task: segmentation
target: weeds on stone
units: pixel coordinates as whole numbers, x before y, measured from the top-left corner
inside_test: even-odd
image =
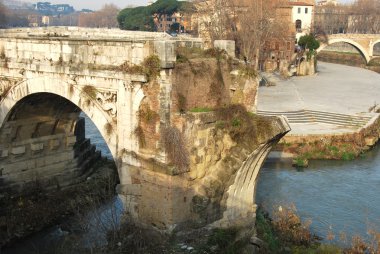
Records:
[[[207,49],[205,50],[201,48],[191,47],[192,48],[186,47],[179,47],[176,49],[177,61],[178,63],[182,63],[189,62],[189,59],[202,58],[217,58],[215,59],[227,58],[227,55],[225,51],[220,49],[214,48]]]
[[[134,131],[134,135],[137,137],[138,141],[140,147],[143,148],[146,146],[146,142],[144,132],[141,126],[137,126],[139,127],[136,127]]]
[[[96,98],[98,91],[95,87],[90,85],[87,85],[82,88],[82,92],[86,94],[86,95],[92,99],[96,100]]]
[[[110,123],[106,123],[104,127],[105,133],[106,131],[107,136],[109,136],[114,132],[113,125]]]
[[[139,120],[145,123],[150,124],[154,123],[155,122],[159,119],[159,117],[158,113],[152,110],[151,110],[149,106],[145,106],[147,107],[140,107],[139,111],[138,112],[138,116]]]
[[[149,80],[154,79],[158,76],[160,75],[161,65],[160,58],[156,55],[152,55],[146,58],[145,58],[141,65],[131,65],[127,62],[126,62],[119,66],[119,70],[129,74],[137,74],[146,75],[148,79]]]
[[[258,116],[247,111],[244,106],[237,104],[221,108],[215,110],[217,115],[218,119],[224,123],[224,130],[229,132],[230,135],[233,140],[239,142],[244,142],[252,144],[256,144],[267,138],[271,138],[265,136],[271,133],[272,129],[271,118]]]
[[[171,163],[177,167],[178,173],[183,173],[188,171],[190,164],[189,153],[186,147],[186,142],[185,144],[184,138],[181,132],[177,128],[169,126],[165,128],[162,132],[161,136],[163,144],[164,144],[165,150]]]

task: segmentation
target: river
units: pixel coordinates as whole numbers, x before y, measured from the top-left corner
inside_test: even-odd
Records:
[[[340,232],[344,232],[349,240],[354,235],[360,235],[366,239],[368,230],[373,229],[380,233],[380,147],[377,146],[363,157],[353,161],[310,161],[309,168],[298,170],[292,167],[289,161],[268,159],[261,170],[259,175],[256,198],[257,204],[261,205],[268,211],[272,211],[280,205],[294,204],[302,219],[312,219],[311,229],[314,233],[325,238],[330,230],[337,236],[335,243],[337,243]]]

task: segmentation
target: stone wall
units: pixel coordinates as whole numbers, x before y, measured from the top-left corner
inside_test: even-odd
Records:
[[[83,138],[84,124],[84,119],[77,119],[71,119],[70,132],[47,135],[42,135],[38,137],[25,137],[28,133],[27,129],[35,129],[35,126],[41,123],[41,119],[25,119],[5,123],[0,133],[2,141],[0,147],[0,182],[1,180],[0,192],[4,195],[18,195],[15,193],[27,192],[28,188],[36,187],[40,187],[44,189],[61,188],[83,181],[91,172],[89,170],[95,161],[99,158],[100,154],[95,152],[95,147],[91,145],[90,141]],[[24,129],[22,133],[23,137],[12,137],[16,130]]]
[[[240,121],[250,121],[247,128],[256,133],[254,137],[248,132],[242,131],[241,136],[237,137],[233,127],[221,126],[221,118],[216,111],[208,113],[187,113],[181,116],[182,124],[185,147],[189,154],[190,164],[188,170],[184,173],[178,170],[176,164],[163,164],[157,161],[145,158],[140,154],[135,155],[141,162],[141,168],[133,168],[132,175],[134,186],[125,186],[118,191],[122,193],[128,193],[137,196],[136,204],[138,217],[140,221],[163,230],[170,230],[177,226],[194,227],[200,227],[210,224],[225,227],[236,225],[240,222],[252,223],[255,218],[254,192],[257,174],[270,148],[290,129],[283,119],[248,116]],[[228,191],[234,188],[239,189],[238,197]],[[249,174],[249,179],[242,180],[237,176]],[[240,200],[241,204],[237,206],[232,200]],[[184,147],[177,147],[179,154]],[[230,212],[231,208],[236,212]]]

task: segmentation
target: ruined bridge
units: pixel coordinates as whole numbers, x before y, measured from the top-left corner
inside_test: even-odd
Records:
[[[230,123],[225,119],[223,123],[217,113],[188,113],[189,108],[204,106],[213,107],[228,105],[231,101],[245,105],[248,110],[253,111],[257,92],[257,82],[230,71],[221,59],[200,59],[190,63],[176,63],[176,49],[180,47],[202,48],[204,44],[198,39],[187,39],[173,38],[166,34],[100,29],[64,28],[40,28],[0,30],[0,194],[18,192],[27,189],[36,180],[47,189],[69,186],[85,179],[90,173],[87,165],[98,158],[92,154],[94,149],[85,138],[83,120],[79,115],[82,110],[95,124],[109,148],[116,163],[120,180],[117,190],[125,203],[126,213],[138,222],[156,227],[163,230],[170,230],[176,225],[190,221],[199,225],[231,226],[255,218],[254,193],[258,172],[270,149],[290,128],[282,118],[256,117],[248,137],[240,141],[219,126]],[[233,111],[234,128],[240,127],[241,121],[237,111]],[[181,142],[174,144],[165,133],[177,137]]]
[[[380,57],[380,56],[374,54],[374,48],[377,43],[380,43],[380,34],[334,34],[330,35],[327,35],[327,42],[321,43],[321,47],[317,50],[318,52],[322,51],[325,47],[334,43],[343,42],[350,44],[356,48],[357,48],[360,53],[362,54],[368,64],[373,58],[378,57]]]

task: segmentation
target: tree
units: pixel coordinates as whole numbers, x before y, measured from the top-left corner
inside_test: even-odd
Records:
[[[315,50],[319,48],[320,47],[320,43],[312,34],[311,34],[300,37],[298,44],[298,45],[302,47],[303,49],[308,50],[307,53],[308,59],[313,55],[315,54]]]
[[[154,18],[160,19],[164,15],[171,15],[176,12],[188,10],[192,3],[174,0],[159,0],[154,3],[148,6],[131,8],[126,8],[121,11],[118,15],[117,20],[121,29],[130,30],[155,31],[156,29],[154,21]]]
[[[7,12],[7,9],[2,2],[1,0],[0,3],[0,27],[5,27],[7,22],[6,16]]]
[[[368,33],[373,34],[380,33],[380,0],[357,0],[351,7],[350,14],[348,17],[348,28],[349,32],[354,33]]]
[[[255,63],[255,68],[258,69],[260,59],[262,51],[267,43],[273,40],[284,41],[287,37],[292,36],[291,29],[289,25],[290,21],[283,19],[290,19],[290,15],[285,15],[277,10],[284,3],[275,0],[271,1],[261,0],[247,1],[249,0],[204,0],[197,4],[198,8],[205,16],[197,18],[204,24],[199,24],[202,33],[204,28],[211,41],[218,39],[230,39],[236,41],[237,50],[241,58],[247,59],[247,62]]]
[[[117,16],[119,12],[119,11],[118,7],[112,4],[105,4],[99,11],[91,13],[81,13],[79,17],[78,26],[87,27],[118,27]]]
[[[155,28],[154,23],[153,17],[149,12],[149,10],[145,7],[136,7],[134,8],[126,8],[119,12],[117,19],[120,28],[126,30],[132,30],[137,31],[135,30],[144,31],[154,31]]]

